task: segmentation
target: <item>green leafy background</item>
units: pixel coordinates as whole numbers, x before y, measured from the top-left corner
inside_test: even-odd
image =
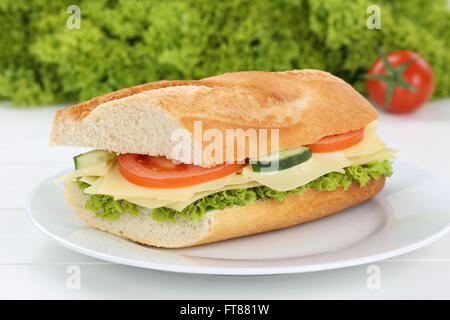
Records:
[[[450,96],[450,33],[449,29],[450,14],[445,0],[399,0],[395,1],[351,0],[227,0],[220,1],[204,0],[137,1],[101,0],[90,1],[0,0],[0,99],[12,100],[15,105],[32,105],[81,101],[118,89],[160,79],[195,79],[229,71],[258,69],[271,71],[298,68],[314,68],[323,69],[342,77],[364,93],[364,83],[359,79],[377,57],[375,48],[380,44],[387,52],[399,49],[408,49],[416,51],[431,63],[437,83],[434,98]],[[65,26],[69,15],[65,10],[72,3],[81,7],[81,30],[70,30]],[[368,5],[378,5],[381,9],[381,30],[369,30],[366,26]]]

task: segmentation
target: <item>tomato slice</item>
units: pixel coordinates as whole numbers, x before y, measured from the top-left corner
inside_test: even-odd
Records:
[[[152,156],[128,153],[119,155],[119,168],[123,177],[131,183],[145,187],[162,188],[173,188],[186,187],[213,180],[226,176],[243,168],[246,164],[227,163],[221,164],[211,168],[205,168],[189,164],[180,163],[178,164],[164,157],[156,157]]]
[[[360,128],[362,129],[348,132],[343,134],[333,135],[327,136],[322,138],[315,143],[307,146],[310,147],[313,153],[323,153],[332,152],[344,149],[352,146],[358,143],[363,139],[364,135],[364,128]]]

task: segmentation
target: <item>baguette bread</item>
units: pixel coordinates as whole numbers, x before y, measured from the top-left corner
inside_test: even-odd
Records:
[[[377,112],[365,98],[344,81],[326,72],[315,70],[294,70],[283,72],[264,72],[256,71],[229,73],[196,81],[159,81],[117,91],[58,111],[54,118],[50,141],[51,145],[61,145],[80,146],[113,151],[121,153],[134,153],[160,156],[187,163],[193,163],[194,158],[201,159],[194,164],[205,167],[210,167],[220,163],[215,158],[196,155],[193,146],[191,159],[177,158],[172,152],[178,142],[171,140],[171,134],[178,129],[185,129],[192,137],[194,133],[194,121],[201,120],[203,131],[212,128],[220,131],[225,138],[227,129],[257,129],[275,128],[279,130],[278,146],[272,146],[268,138],[267,153],[313,143],[323,136],[338,134],[365,127],[379,116]],[[226,161],[240,161],[258,156],[260,151],[243,146],[242,152],[227,153],[223,145]],[[206,144],[202,141],[201,155]]]
[[[261,200],[247,206],[230,208],[220,211],[207,212],[200,221],[194,222],[190,219],[178,219],[176,224],[164,222],[159,222],[154,220],[149,209],[141,208],[139,215],[135,217],[128,213],[123,214],[119,219],[113,221],[96,216],[95,212],[85,209],[85,204],[89,196],[84,194],[74,181],[65,184],[65,195],[70,206],[79,217],[93,227],[146,245],[169,248],[177,248],[186,247],[249,235],[288,227],[318,219],[365,201],[381,191],[385,182],[385,177],[374,180],[370,180],[362,189],[358,183],[353,183],[345,192],[342,187],[334,191],[318,191],[314,189],[308,189],[303,195],[289,194],[285,201],[273,200]]]

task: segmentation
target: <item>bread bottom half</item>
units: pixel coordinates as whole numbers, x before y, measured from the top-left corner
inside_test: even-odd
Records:
[[[178,219],[176,224],[169,222],[158,222],[152,218],[152,209],[140,208],[139,216],[135,217],[128,213],[123,214],[119,219],[113,221],[96,216],[95,212],[85,209],[85,204],[89,197],[82,192],[75,182],[69,182],[65,184],[65,195],[70,206],[79,217],[93,227],[146,245],[169,248],[181,248],[244,236],[288,227],[324,217],[365,201],[381,191],[385,183],[385,177],[375,180],[370,180],[362,189],[358,183],[353,183],[345,192],[342,187],[334,191],[320,191],[313,189],[308,189],[303,195],[289,194],[285,201],[273,200],[261,200],[246,206],[229,208],[221,211],[213,211],[206,213],[200,221],[194,222],[190,219]]]

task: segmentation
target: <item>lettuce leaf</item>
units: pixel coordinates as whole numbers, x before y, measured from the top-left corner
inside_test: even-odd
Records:
[[[110,220],[117,220],[123,213],[128,212],[134,216],[137,216],[139,212],[139,206],[135,204],[129,202],[125,200],[116,200],[112,197],[107,195],[96,194],[91,196],[87,201],[84,207],[89,210],[95,211],[97,216],[107,218]],[[83,190],[91,185],[89,184],[78,180],[77,182],[79,187]]]
[[[342,186],[346,191],[353,182],[358,182],[362,188],[371,179],[377,179],[383,176],[389,177],[393,174],[390,160],[383,160],[361,165],[355,165],[344,168],[345,173],[331,172],[312,181],[307,184],[291,190],[282,192],[274,190],[266,186],[260,186],[251,188],[230,190],[219,192],[200,199],[190,204],[180,212],[170,208],[164,207],[153,209],[152,215],[155,220],[164,222],[169,221],[176,223],[177,218],[189,218],[195,221],[199,221],[205,213],[215,210],[221,210],[235,206],[243,206],[251,204],[260,199],[276,199],[280,201],[284,201],[287,195],[293,193],[301,195],[308,189],[312,188],[322,191],[333,191]],[[97,216],[103,217],[113,220],[118,219],[123,213],[128,212],[135,216],[139,213],[139,206],[124,200],[114,200],[113,197],[104,195],[92,195],[86,203],[85,208],[91,210],[96,211]],[[83,190],[90,185],[89,184],[79,181],[78,182],[79,187]]]

